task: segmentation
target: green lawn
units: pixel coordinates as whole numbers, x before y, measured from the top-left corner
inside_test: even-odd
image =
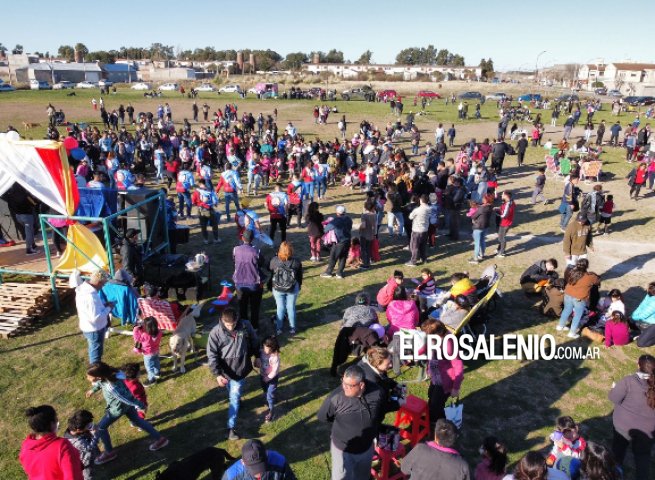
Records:
[[[477,449],[484,436],[494,433],[507,443],[513,463],[530,449],[545,449],[557,415],[569,414],[582,424],[586,438],[608,444],[611,440],[611,406],[606,396],[612,381],[634,371],[639,349],[632,345],[618,349],[602,350],[600,360],[467,362],[461,394],[465,409],[460,448],[473,468],[477,461]],[[318,278],[325,265],[305,264],[306,279],[298,303],[300,333],[290,341],[284,336],[282,352],[283,372],[279,394],[279,420],[263,425],[264,401],[255,375],[248,380],[240,417],[240,429],[247,438],[258,437],[287,456],[300,479],[329,479],[329,428],[316,422],[315,414],[326,393],[339,384],[328,375],[333,344],[342,310],[353,303],[355,294],[363,289],[373,295],[393,270],[409,259],[400,242],[381,233],[382,261],[367,272],[348,271],[344,281]],[[85,399],[86,342],[78,331],[74,306],[69,304],[66,310],[42,321],[32,333],[0,342],[0,401],[5,406],[0,422],[0,470],[3,478],[23,478],[17,458],[20,444],[28,429],[22,415],[25,407],[49,402],[58,410],[63,430],[67,417],[76,409],[87,408],[99,419],[105,406],[100,398]],[[120,459],[97,469],[98,479],[152,478],[154,471],[205,446],[220,445],[237,457],[242,442],[228,445],[224,440],[227,404],[225,391],[220,391],[207,369],[193,362],[185,375],[170,375],[170,360],[163,360],[164,381],[148,390],[150,408],[147,417],[172,441],[169,447],[157,453],[148,452],[148,440],[123,419],[110,428]],[[505,276],[500,287],[504,295],[490,322],[490,333],[554,333],[555,321],[539,316],[518,287],[519,274],[533,261],[551,256],[563,258],[558,241],[557,205],[563,182],[549,177],[546,192],[552,204],[534,207],[527,205],[537,164],[543,164],[543,150],[530,148],[526,167],[517,170],[514,156],[506,159],[507,174],[500,179],[500,189],[510,188],[518,192],[517,226],[510,232],[509,257],[496,261]],[[604,169],[610,174],[604,188],[614,193],[619,209],[615,223],[616,233],[598,240],[599,253],[591,257],[592,269],[607,276],[602,290],[616,287],[626,291],[629,311],[636,307],[653,272],[652,261],[647,269],[628,268],[640,245],[654,233],[652,216],[644,210],[653,201],[629,202],[624,177],[629,169],[619,148],[606,153]],[[22,109],[41,119],[48,100],[68,111],[80,111],[74,119],[95,120],[89,101],[95,93],[76,90],[78,97],[65,97],[65,92],[15,92],[13,97],[0,96],[0,126],[12,122],[5,112],[12,109],[20,120]],[[467,264],[473,245],[466,235],[454,243],[440,237],[437,248],[430,251],[430,265],[442,286],[454,271],[469,270],[474,278],[494,259],[478,267]],[[313,101],[238,101],[240,111],[267,112],[278,105],[281,127],[289,120],[298,121],[303,134],[331,137],[336,135],[336,125],[314,126],[310,119]],[[232,275],[232,262],[227,259],[236,240],[232,224],[221,227],[222,245],[208,249],[212,264],[213,293],[219,293],[219,281]],[[361,102],[337,102],[340,111],[345,112],[351,125],[364,117],[381,125],[392,119],[387,105]],[[483,121],[457,125],[464,140],[469,133],[477,138],[492,137],[496,129],[495,103],[483,106]],[[131,338],[113,335],[106,344],[105,361],[115,365],[142,360],[131,352]],[[330,190],[321,210],[331,212],[338,203],[345,203],[356,218],[361,210],[363,194],[340,188]],[[455,122],[455,107],[432,103],[429,116],[418,118],[419,126],[426,131],[423,141],[431,140],[436,122]],[[310,257],[305,230],[292,229],[288,235],[302,259]],[[110,103],[138,101],[137,112],[146,107],[143,98],[132,92],[120,92]],[[261,319],[266,319],[274,312],[274,300],[266,292]],[[179,249],[194,254],[203,248],[195,234],[191,243]],[[409,392],[425,397],[427,385],[412,384]],[[178,99],[172,113],[188,108],[190,101]],[[617,270],[609,259],[614,256],[627,267]],[[263,196],[253,202],[258,212],[263,213]],[[418,270],[401,267],[407,275],[418,276]],[[491,238],[488,254],[493,252],[495,241]],[[158,98],[147,103],[156,109]],[[587,345],[585,340],[565,344]],[[221,96],[219,106],[230,97]],[[610,118],[604,111],[597,118]],[[562,345],[567,337],[557,336]]]

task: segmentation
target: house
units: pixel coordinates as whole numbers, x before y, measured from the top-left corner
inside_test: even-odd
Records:
[[[328,72],[334,75],[346,78],[355,76],[359,73],[383,73],[391,76],[395,75],[401,77],[405,80],[410,80],[415,79],[420,76],[424,76],[428,78],[434,78],[436,73],[442,74],[445,79],[464,79],[472,76],[479,79],[483,73],[480,67],[472,66],[417,65],[376,64],[370,65],[346,64],[312,63],[303,65],[303,70],[308,73],[317,74]]]
[[[592,90],[596,87],[592,85],[597,82],[601,82],[605,84],[605,73],[606,65],[602,64],[586,64],[579,67],[577,80],[580,87],[586,90]]]
[[[655,64],[639,63],[609,63],[605,70],[606,86],[611,89],[617,89],[626,94],[631,95],[652,95],[655,88],[655,80],[651,72],[655,69]]]
[[[114,83],[127,83],[137,81],[139,80],[138,76],[138,72],[134,66],[129,64],[105,64],[102,68],[105,74],[105,79]]]
[[[69,63],[44,62],[40,63],[31,63],[27,65],[16,69],[15,73],[17,81],[26,83],[32,80],[44,81],[53,84],[62,81],[68,81],[74,83],[78,83],[82,81],[87,81],[95,83],[99,82],[102,78],[102,68],[96,63]]]
[[[170,82],[186,80],[196,80],[196,73],[194,69],[190,68],[173,67],[169,68],[156,68],[154,64],[149,66],[150,67],[140,70],[141,78],[145,81],[153,81]]]

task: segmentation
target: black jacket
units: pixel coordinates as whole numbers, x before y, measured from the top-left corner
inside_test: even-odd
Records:
[[[364,370],[365,378],[366,380],[376,384],[382,391],[384,401],[380,419],[380,423],[382,422],[386,413],[396,411],[400,408],[397,396],[394,391],[397,387],[398,383],[388,377],[386,373],[379,374],[368,362],[365,356],[357,365]]]
[[[556,271],[552,271],[548,272],[546,269],[546,259],[532,265],[522,273],[520,280],[520,285],[530,282],[536,283],[545,280],[553,280],[558,278],[559,276]]]
[[[139,246],[132,243],[128,240],[124,238],[123,244],[121,248],[122,268],[124,270],[137,279],[137,281],[143,281],[144,275],[143,263],[142,258],[142,254]]]
[[[31,194],[17,182],[2,195],[2,199],[7,202],[10,212],[16,215],[31,215],[35,213],[35,208],[39,202]]]
[[[488,228],[493,210],[491,205],[481,205],[473,215],[472,217],[472,225],[474,230],[480,230]]]
[[[253,370],[252,357],[258,355],[259,343],[257,335],[249,321],[239,319],[233,331],[228,331],[221,321],[210,331],[207,346],[207,354],[210,370],[214,376],[224,375],[233,380],[242,380]]]
[[[346,397],[342,386],[338,387],[329,394],[318,411],[317,417],[320,422],[332,423],[331,440],[338,449],[350,453],[356,454],[365,452],[371,447],[379,429],[384,400],[382,390],[375,384],[365,379],[365,388],[360,397]]]

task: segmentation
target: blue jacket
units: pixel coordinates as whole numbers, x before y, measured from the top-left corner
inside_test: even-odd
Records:
[[[344,214],[340,216],[335,216],[332,221],[325,226],[325,231],[334,230],[337,240],[339,243],[351,240],[352,230],[352,219]]]
[[[655,296],[646,295],[646,296],[637,308],[632,314],[632,318],[633,320],[651,324],[655,324]]]
[[[135,324],[138,311],[138,307],[137,296],[133,288],[127,285],[118,282],[110,281],[103,286],[101,292],[109,302],[116,302],[111,314],[114,316],[121,319],[121,325],[131,324]]]
[[[267,471],[261,476],[261,480],[296,480],[296,477],[290,468],[284,456],[273,450],[267,450]],[[237,460],[224,473],[222,480],[256,480],[253,476],[248,473],[245,466],[241,460]]]

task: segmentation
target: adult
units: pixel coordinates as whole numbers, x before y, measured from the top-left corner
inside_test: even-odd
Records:
[[[406,289],[402,286],[397,286],[393,295],[393,299],[387,307],[386,314],[387,320],[389,324],[386,335],[390,338],[401,329],[414,329],[418,326],[419,320],[419,311],[415,300],[409,298]]]
[[[19,459],[28,479],[41,480],[80,480],[84,479],[80,453],[67,439],[56,436],[59,424],[55,409],[48,404],[35,407],[31,407],[26,410],[29,425],[32,431],[22,443],[19,455]]]
[[[597,135],[596,141],[596,145],[598,146],[602,146],[602,143],[603,139],[606,129],[605,120],[602,120],[597,129],[596,135]]]
[[[336,216],[325,226],[324,230],[328,232],[333,230],[335,234],[337,242],[332,245],[330,252],[329,261],[325,272],[320,275],[324,278],[332,278],[335,266],[338,262],[336,277],[338,279],[343,279],[344,269],[350,246],[352,231],[352,219],[346,213],[346,208],[342,205],[336,206]]]
[[[468,464],[454,447],[457,439],[457,428],[452,422],[444,419],[439,419],[436,423],[434,441],[417,444],[401,462],[401,471],[405,474],[410,476],[411,480],[431,480],[437,478],[441,480],[470,480],[470,473]]]
[[[303,270],[301,261],[294,256],[293,246],[289,242],[283,241],[280,246],[277,255],[270,260],[269,269],[272,273],[272,291],[276,304],[277,309],[276,314],[276,329],[277,335],[281,335],[284,318],[288,317],[290,330],[289,335],[295,335],[296,331],[296,304],[298,296],[302,286],[303,276]]]
[[[618,146],[619,140],[619,135],[622,129],[622,128],[619,121],[617,120],[614,125],[610,128],[611,135],[609,143],[612,146]]]
[[[560,331],[564,331],[568,329],[566,325],[573,312],[573,318],[568,336],[568,338],[579,338],[578,328],[583,315],[588,306],[592,289],[600,285],[600,277],[594,273],[588,271],[589,261],[584,258],[577,260],[574,268],[570,270],[566,278],[566,286],[564,292],[564,307],[556,330]]]
[[[233,169],[233,165],[228,161],[225,165],[225,170],[221,175],[217,184],[216,191],[217,195],[222,188],[224,191],[224,197],[226,218],[230,219],[230,204],[234,203],[236,211],[241,209],[239,202],[239,194],[243,189],[239,176],[237,171]]]
[[[520,283],[521,287],[525,293],[537,293],[538,291],[535,287],[543,286],[547,283],[551,282],[559,277],[557,271],[558,263],[556,259],[552,258],[546,260],[542,260],[528,267],[522,274],[520,278]]]
[[[97,270],[92,273],[89,280],[85,281],[76,287],[76,305],[78,317],[79,327],[86,339],[88,344],[89,364],[100,362],[102,358],[106,331],[109,325],[109,315],[115,305],[110,302],[106,303],[101,299],[100,291],[107,281],[106,275],[103,271]]]
[[[409,217],[411,224],[411,237],[409,246],[411,254],[411,260],[405,265],[410,266],[415,266],[419,263],[427,262],[427,250],[428,232],[430,221],[431,209],[429,205],[429,196],[424,194],[420,196],[419,202],[419,206],[410,212]]]
[[[252,230],[246,229],[242,235],[243,243],[233,249],[233,258],[235,267],[233,278],[239,303],[239,310],[240,318],[249,319],[251,324],[255,329],[259,329],[259,316],[261,303],[263,292],[264,276],[263,272],[264,264],[264,260],[259,250],[252,245],[254,234]]]
[[[655,315],[655,282],[651,282],[648,286],[646,295],[642,301],[632,314],[631,318],[637,325],[641,333],[637,340],[638,346],[645,347],[655,345]]]
[[[498,138],[498,139],[492,148],[492,158],[491,165],[497,175],[501,175],[502,171],[504,159],[509,150],[508,145],[502,138]]]
[[[384,347],[374,346],[367,350],[366,354],[357,365],[362,368],[366,380],[375,384],[381,389],[383,396],[383,407],[381,413],[380,421],[383,420],[386,413],[396,411],[405,403],[405,399],[402,397],[398,383],[388,377],[387,373],[392,367],[392,353]]]
[[[636,480],[646,480],[651,478],[650,473],[651,451],[653,446],[655,433],[655,357],[648,355],[641,355],[638,361],[638,371],[619,380],[609,392],[609,400],[614,404],[613,419],[613,440],[612,449],[616,460],[619,465],[623,464],[627,452],[627,448],[631,444],[634,457]]]
[[[285,457],[276,451],[266,449],[261,440],[247,440],[241,448],[242,458],[236,461],[227,469],[223,475],[222,480],[296,480],[296,477],[290,467]]]
[[[564,124],[564,128],[563,137],[564,140],[568,140],[570,137],[572,129],[575,124],[575,119],[574,121],[573,115],[569,115],[567,119]]]
[[[560,222],[560,228],[562,232],[564,232],[572,216],[574,211],[578,209],[579,203],[578,204],[579,189],[577,186],[579,182],[579,177],[575,176],[571,176],[565,184],[559,210],[561,215]]]
[[[131,276],[133,281],[133,285],[138,287],[143,284],[144,278],[144,272],[142,254],[141,250],[138,244],[139,230],[130,227],[126,232],[120,252],[121,254],[121,268]]]
[[[518,166],[520,167],[523,165],[526,151],[528,146],[528,141],[526,137],[526,133],[522,133],[520,139],[518,140],[516,149],[517,155]]]
[[[331,433],[332,480],[358,480],[369,478],[374,450],[373,442],[377,435],[380,424],[381,411],[384,407],[383,391],[374,383],[366,380],[364,372],[360,367],[355,365],[347,368],[344,374],[341,386],[332,391],[324,401],[319,410],[317,416],[319,421],[332,424]]]
[[[513,200],[513,195],[511,191],[504,191],[502,195],[503,204],[497,210],[498,219],[500,223],[498,230],[498,239],[499,245],[496,257],[502,258],[505,257],[506,247],[506,236],[508,231],[513,224],[515,209],[515,204]]]
[[[273,192],[269,193],[266,198],[266,206],[270,216],[270,226],[269,235],[272,241],[274,241],[277,228],[279,227],[281,234],[281,242],[286,242],[287,218],[287,213],[289,205],[289,199],[286,193],[282,191],[281,183],[275,183]]]
[[[461,178],[452,175],[448,177],[448,184],[444,192],[444,202],[446,221],[447,227],[449,231],[449,238],[453,240],[459,240],[459,219],[463,202],[464,202],[466,193],[463,187]]]
[[[472,307],[467,296],[460,294],[453,299],[449,299],[442,308],[438,319],[445,325],[454,329],[457,329],[464,319]]]
[[[200,180],[192,195],[192,203],[197,207],[204,244],[209,244],[208,225],[212,227],[213,241],[215,244],[220,243],[218,228],[217,213],[214,208],[218,203],[218,198],[216,194],[211,188],[211,182],[207,180]]]
[[[575,265],[578,259],[586,259],[588,251],[593,252],[593,229],[589,222],[585,213],[580,212],[577,217],[575,222],[570,223],[566,228],[563,243],[563,250],[566,259],[567,265]]]
[[[370,300],[367,294],[363,293],[359,293],[356,297],[354,306],[349,307],[344,311],[343,318],[342,328],[355,327],[367,327],[378,322],[378,316],[377,311],[374,307],[370,306]]]
[[[236,440],[240,438],[236,430],[237,419],[239,410],[242,391],[247,376],[253,369],[252,358],[259,354],[259,343],[257,335],[250,322],[242,318],[238,319],[235,309],[227,308],[222,312],[221,319],[209,334],[207,346],[207,354],[210,371],[217,381],[220,388],[228,387],[229,402],[228,413],[228,440]]]
[[[8,210],[15,215],[17,223],[23,227],[25,241],[26,255],[34,255],[38,253],[35,241],[35,209],[39,202],[18,183],[14,183],[1,197],[7,202]]]
[[[364,210],[360,218],[359,237],[361,252],[362,264],[358,267],[361,269],[370,269],[372,253],[372,247],[377,231],[377,221],[376,202],[373,197],[368,197],[364,205]]]
[[[480,205],[472,216],[471,216],[473,229],[474,249],[474,253],[473,258],[468,262],[474,264],[479,264],[484,258],[486,246],[486,231],[490,223],[491,216],[493,212],[493,195],[488,194],[483,197],[482,205]]]

